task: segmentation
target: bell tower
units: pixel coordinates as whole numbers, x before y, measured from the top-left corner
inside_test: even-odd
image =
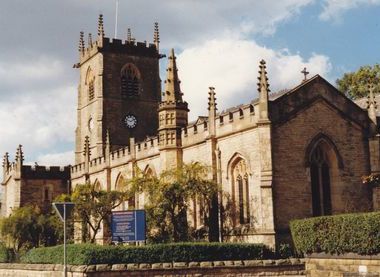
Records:
[[[156,135],[158,127],[158,116],[157,111],[160,100],[160,91],[161,81],[159,75],[159,59],[163,56],[158,53],[159,43],[158,23],[154,27],[154,43],[136,42],[128,28],[127,40],[113,39],[105,37],[102,14],[98,22],[98,34],[94,42],[90,33],[88,39],[88,45],[85,46],[83,31],[80,35],[79,48],[79,62],[73,66],[79,69],[80,75],[78,90],[77,122],[76,135],[75,164],[84,162],[84,146],[87,136],[92,158],[103,156],[105,149],[107,131],[109,135],[109,146],[111,151],[128,145],[130,138],[134,137],[137,141],[142,140],[148,136]]]

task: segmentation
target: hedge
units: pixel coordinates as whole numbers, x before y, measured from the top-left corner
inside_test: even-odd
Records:
[[[232,243],[173,243],[171,244],[155,244],[143,246],[103,246],[91,244],[71,244],[67,246],[68,256],[68,264],[77,265],[102,264],[131,263],[151,263],[174,262],[206,261],[227,260],[263,259],[273,257],[271,252],[264,244]],[[63,245],[58,245],[60,246],[36,248],[29,251],[21,258],[21,262],[26,263],[53,264],[60,264],[63,260]]]
[[[341,215],[318,217],[300,220],[295,220],[290,223],[290,227],[293,240],[296,251],[303,254],[318,253],[324,252],[325,253],[335,254],[354,253],[362,255],[371,255],[380,253],[380,212],[374,212],[370,213],[346,214]]]

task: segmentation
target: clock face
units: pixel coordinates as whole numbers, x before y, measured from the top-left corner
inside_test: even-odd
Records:
[[[125,122],[126,127],[131,129],[136,127],[137,123],[137,118],[133,115],[129,114],[128,116],[127,114],[124,120],[124,124]]]

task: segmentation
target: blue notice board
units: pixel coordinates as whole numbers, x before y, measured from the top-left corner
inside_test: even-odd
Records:
[[[127,211],[116,211],[112,212],[111,222],[112,240],[114,242],[126,242],[145,241],[145,231],[146,227],[145,220],[145,210],[129,210]]]

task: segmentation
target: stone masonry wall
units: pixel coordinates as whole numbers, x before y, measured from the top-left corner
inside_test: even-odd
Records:
[[[306,164],[306,152],[311,141],[320,134],[327,135],[335,145],[342,159],[343,165],[340,169],[337,165],[333,165],[335,172],[331,172],[331,198],[333,214],[366,210],[370,209],[369,194],[362,185],[361,177],[369,172],[368,147],[362,129],[356,124],[348,120],[323,100],[318,100],[288,121],[282,125],[274,126],[273,131],[274,190],[275,216],[276,229],[281,232],[287,230],[289,221],[298,218],[312,217],[312,202],[310,174]]]
[[[332,277],[353,277],[357,276],[370,277],[379,277],[380,267],[380,256],[360,256],[352,254],[349,254],[341,256],[331,256],[320,254],[314,254],[310,257],[305,259],[306,272],[306,276],[311,277],[323,277],[327,276]]]
[[[272,276],[295,277],[304,277],[304,264],[303,260],[295,259],[290,259],[286,260],[262,260],[240,261],[199,262],[181,263],[183,262],[169,263],[141,264],[118,264],[110,265],[102,264],[98,265],[68,266],[68,277],[101,277],[105,276],[109,277],[124,276],[211,276],[244,276],[248,277],[253,276]],[[15,276],[22,277],[61,277],[63,268],[61,265],[25,264],[0,264],[0,276],[7,277]]]

